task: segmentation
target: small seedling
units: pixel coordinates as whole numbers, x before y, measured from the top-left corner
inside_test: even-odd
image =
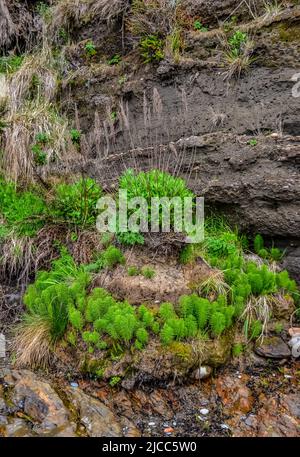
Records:
[[[155,272],[152,268],[148,267],[143,267],[141,271],[141,274],[147,279],[153,279],[154,275],[155,277]]]
[[[111,120],[114,121],[118,120],[117,119],[117,112],[116,111],[112,111],[110,117],[111,115]]]
[[[81,134],[81,132],[80,131],[76,129],[72,129],[70,132],[70,135],[72,143],[78,145],[80,144]]]
[[[135,266],[130,266],[127,271],[129,276],[135,276],[139,275],[139,269]]]
[[[115,54],[112,58],[108,60],[108,64],[112,66],[115,65],[119,64],[121,62],[122,58],[119,54]]]
[[[111,387],[113,387],[120,383],[121,379],[119,376],[114,376],[110,379],[109,383]]]
[[[257,145],[258,143],[259,142],[255,139],[252,139],[248,141],[248,145],[253,146],[253,147]]]
[[[85,46],[85,50],[86,54],[88,57],[92,57],[96,55],[97,53],[95,44],[91,41],[88,41]]]
[[[204,26],[203,25],[200,21],[201,20],[196,20],[194,23],[194,28],[196,31],[207,32],[208,30],[208,28]]]

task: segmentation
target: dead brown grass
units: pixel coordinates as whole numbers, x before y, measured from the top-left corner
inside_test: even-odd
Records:
[[[88,23],[95,19],[99,19],[106,22],[109,25],[122,14],[125,14],[130,3],[130,0],[57,0],[52,11],[52,19],[48,26],[48,30],[52,36],[56,34],[62,28],[69,30],[75,27],[82,26],[83,23]]]
[[[50,325],[46,320],[40,317],[35,316],[26,321],[25,321],[18,326],[12,342],[12,350],[14,351],[16,359],[16,367],[27,367],[34,368],[41,367],[46,368],[50,362],[51,348]]]
[[[70,127],[66,118],[59,115],[55,102],[58,76],[61,69],[61,60],[54,58],[50,46],[44,41],[42,50],[26,57],[20,69],[7,80],[8,86],[7,111],[4,120],[7,126],[4,130],[1,140],[1,145],[3,152],[0,162],[0,168],[6,176],[16,182],[19,180],[32,181],[38,173],[43,174],[42,178],[48,174],[51,163],[55,161],[67,163],[79,154],[77,149],[71,142],[69,133]],[[37,170],[31,149],[35,138],[38,133],[45,133],[52,139],[47,145],[46,153],[47,157],[47,163],[41,170]]]

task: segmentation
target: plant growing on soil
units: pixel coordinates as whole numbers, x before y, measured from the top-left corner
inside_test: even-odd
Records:
[[[90,39],[85,45],[85,50],[86,56],[90,58],[96,55],[97,53],[95,44]]]
[[[112,66],[115,65],[117,65],[121,62],[122,58],[120,55],[121,54],[115,54],[115,55],[111,57],[108,61],[108,64]]]
[[[72,143],[78,146],[80,145],[81,133],[80,131],[76,129],[72,129],[70,132],[70,135]]]
[[[129,232],[121,232],[117,234],[117,238],[120,243],[124,245],[132,246],[137,245],[143,245],[145,241],[144,237],[141,233],[137,233],[128,231]]]
[[[139,270],[138,268],[134,266],[130,266],[127,271],[129,276],[137,276],[139,274]]]
[[[9,74],[15,73],[21,66],[23,62],[24,56],[12,55],[10,56],[6,56],[0,57],[0,73]]]
[[[55,197],[51,209],[53,216],[57,219],[70,224],[73,224],[80,227],[89,226],[95,224],[97,215],[96,204],[102,194],[102,190],[93,179],[89,178],[85,179],[83,178],[73,184],[59,184],[55,190]]]
[[[33,237],[44,224],[48,213],[46,203],[38,194],[38,189],[33,188],[31,190],[20,192],[16,190],[14,184],[6,182],[0,178],[0,213],[4,219],[4,224],[0,231],[0,235],[14,231],[17,235],[21,236],[23,235]]]
[[[155,63],[159,62],[164,59],[164,41],[156,35],[149,35],[141,38],[139,48],[140,46],[140,52],[145,64],[146,63],[150,63],[154,62]]]
[[[196,20],[194,23],[194,30],[203,32],[207,32],[208,30],[208,28],[202,25],[203,24],[199,21],[201,20]]]
[[[252,57],[253,49],[253,42],[249,38],[247,34],[238,30],[228,39],[227,46],[227,50],[224,54],[225,63],[229,68],[225,73],[225,79],[236,78],[240,78],[241,74],[247,71],[251,65],[256,59]]]
[[[153,278],[155,275],[155,270],[153,268],[147,267],[146,266],[141,269],[141,274],[147,279],[153,279]]]

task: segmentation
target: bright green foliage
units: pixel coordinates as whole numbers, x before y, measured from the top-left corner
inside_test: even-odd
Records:
[[[163,321],[164,322],[165,322],[169,319],[174,318],[172,317],[176,316],[173,304],[171,303],[166,302],[166,303],[161,304],[159,311],[159,315]]]
[[[11,55],[10,56],[6,56],[0,57],[0,74],[3,73],[10,74],[16,72],[22,65],[24,58],[23,56]]]
[[[81,132],[80,131],[76,129],[72,129],[70,132],[70,136],[72,143],[76,145],[80,145],[81,136]]]
[[[97,331],[89,332],[91,331],[86,331],[82,333],[82,337],[84,342],[91,345],[96,345],[99,343],[100,339],[100,335]]]
[[[154,318],[153,314],[145,305],[141,305],[138,310],[138,315],[142,323],[145,328],[152,328],[152,327],[154,324]]]
[[[158,322],[156,321],[154,321],[151,327],[151,329],[153,332],[153,333],[157,335],[158,334],[160,330],[160,326]]]
[[[222,334],[226,327],[226,318],[223,313],[219,312],[215,312],[211,315],[210,322],[211,330],[215,336],[219,336]]]
[[[261,336],[262,330],[262,325],[261,321],[257,320],[256,320],[251,323],[250,332],[250,339],[254,340]]]
[[[254,147],[254,145],[255,147],[258,143],[257,139],[253,139],[255,138],[251,139],[248,141],[248,143],[249,145]]]
[[[111,295],[104,289],[99,288],[95,288],[92,292],[87,301],[86,310],[85,316],[88,322],[94,322],[103,317],[108,311],[111,306],[115,305],[115,301]]]
[[[87,226],[94,225],[96,221],[97,213],[96,205],[103,192],[93,179],[89,178],[85,179],[82,178],[77,182],[73,184],[61,184],[56,187],[56,192],[55,199],[52,205],[52,210],[53,214],[56,218],[65,222],[79,226]]]
[[[160,339],[163,345],[169,345],[174,339],[174,332],[172,328],[172,327],[165,323],[160,333]]]
[[[139,328],[136,332],[136,336],[138,341],[140,342],[142,346],[146,345],[148,342],[149,336],[147,330],[143,328]]]
[[[195,30],[203,32],[207,32],[208,30],[208,28],[202,25],[203,24],[199,21],[201,20],[196,20],[194,23],[194,28]]]
[[[101,258],[103,263],[103,267],[111,269],[115,266],[120,263],[122,264],[126,261],[125,260],[124,256],[120,250],[114,246],[110,246],[102,253]]]
[[[228,45],[229,43],[231,53],[236,57],[238,57],[242,52],[243,48],[248,40],[248,35],[245,33],[238,30],[228,39]]]
[[[210,237],[206,237],[205,242],[205,247],[207,251],[209,256],[225,257],[233,255],[238,253],[240,248],[238,238],[236,234],[232,232],[225,232],[220,235]]]
[[[51,139],[50,135],[44,132],[39,132],[35,137],[36,142],[45,145],[49,143]]]
[[[53,262],[51,272],[45,272],[42,271],[38,273],[35,283],[28,287],[23,299],[26,306],[26,315],[32,318],[36,317],[38,318],[42,317],[50,323],[51,338],[55,341],[63,336],[69,320],[75,329],[80,329],[83,324],[81,313],[76,311],[77,302],[85,297],[85,290],[89,282],[89,276],[85,274],[81,268],[76,266],[72,257],[64,249],[61,254],[61,258]]]
[[[232,349],[232,354],[234,357],[238,357],[243,353],[244,349],[244,345],[240,343],[238,343],[234,345]]]
[[[118,376],[113,376],[110,381],[109,383],[111,387],[114,387],[121,382],[121,378]]]
[[[263,237],[259,234],[257,234],[254,239],[254,250],[256,254],[260,254],[259,253],[263,248],[264,250],[264,242]]]
[[[166,197],[170,199],[177,197],[181,198],[181,203],[183,203],[185,197],[195,197],[192,191],[188,189],[184,180],[180,178],[176,178],[165,172],[156,169],[146,172],[141,172],[137,174],[131,169],[129,169],[121,176],[119,184],[121,190],[127,190],[128,199],[130,200],[136,197],[143,197],[147,201],[148,207],[148,221],[151,221],[151,208],[153,210],[151,203],[151,199],[154,197],[161,198]],[[174,230],[174,205],[171,201],[170,208],[171,212],[170,221],[170,228]],[[162,206],[158,207],[159,226],[161,226],[162,220]],[[128,212],[128,216],[132,215],[133,210]]]
[[[155,273],[154,269],[144,266],[141,270],[141,274],[147,279],[153,279],[154,275],[155,277]]]
[[[283,252],[279,249],[274,247],[270,249],[270,255],[271,259],[275,261],[279,261],[281,260],[283,256]]]
[[[144,237],[141,233],[133,232],[121,232],[117,234],[117,238],[119,242],[119,243],[130,246],[139,245],[143,245],[145,241]]]
[[[116,65],[120,63],[122,59],[123,58],[119,55],[121,54],[115,54],[112,58],[108,60],[108,64],[111,65]]]
[[[195,250],[193,245],[191,244],[187,244],[181,251],[180,253],[179,260],[181,264],[185,265],[190,263],[194,261],[195,257]]]
[[[85,50],[86,54],[88,57],[92,57],[96,55],[97,53],[95,44],[90,39],[85,45]]]
[[[184,319],[185,331],[185,337],[188,338],[195,338],[198,332],[198,326],[195,318],[193,315],[189,315]]]
[[[282,271],[276,275],[276,283],[278,288],[282,290],[284,290],[292,294],[300,295],[299,294],[299,293],[297,285],[295,281],[291,279],[290,280],[289,273],[285,270],[283,271]]]
[[[132,169],[128,169],[120,178],[120,189],[126,189],[128,194],[129,199],[136,197],[144,197],[150,206],[152,197],[168,197],[170,198],[178,196],[182,198],[194,196],[192,192],[188,189],[184,180],[180,178],[176,178],[165,172],[158,170],[152,170],[148,172],[141,172],[136,175]]]
[[[156,35],[150,35],[143,37],[140,41],[140,49],[141,55],[144,61],[144,63],[159,62],[164,59],[164,41]]]
[[[70,306],[68,310],[69,321],[72,326],[77,330],[81,330],[84,324],[83,316],[82,315],[80,311],[73,306]]]
[[[0,214],[4,219],[7,231],[14,230],[19,235],[34,236],[39,229],[44,225],[47,214],[47,207],[43,198],[37,195],[37,190],[21,192],[16,191],[15,187],[12,183],[8,183],[1,179],[0,180]]]
[[[128,267],[128,268],[127,272],[129,276],[135,276],[139,275],[139,269],[135,266],[132,266]]]

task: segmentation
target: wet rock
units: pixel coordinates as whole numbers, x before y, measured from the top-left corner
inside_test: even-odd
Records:
[[[238,415],[242,415],[250,412],[254,404],[254,399],[253,395],[251,391],[246,385],[249,378],[245,375],[241,376],[241,378],[236,378],[232,376],[227,375],[224,377],[219,377],[216,381],[216,390],[221,400],[223,407],[223,413],[231,415],[233,414]]]
[[[6,427],[6,436],[9,437],[30,437],[35,435],[32,431],[28,424],[24,419],[18,418],[14,418]]]
[[[108,407],[95,398],[89,396],[79,389],[72,389],[68,388],[66,392],[70,402],[78,411],[80,417],[80,421],[86,429],[88,436],[93,437],[119,437],[123,436],[122,429],[115,416]]]
[[[75,435],[75,424],[70,423],[70,414],[61,399],[52,387],[46,382],[39,380],[35,374],[27,370],[21,371],[13,371],[5,377],[10,383],[15,382],[14,386],[10,393],[10,401],[14,404],[16,409],[22,411],[34,422],[33,431],[40,435],[49,435],[54,436],[58,434],[63,435],[65,429],[68,436]]]
[[[271,337],[269,338],[265,338],[263,342],[258,346],[256,346],[255,351],[258,355],[268,358],[275,359],[283,359],[287,358],[291,356],[291,352],[287,344],[279,337]]]
[[[259,407],[256,414],[248,416],[245,421],[235,421],[233,428],[234,432],[234,436],[246,436],[269,437],[294,437],[299,436],[300,425],[299,414],[300,407],[299,402],[299,396],[296,394],[291,394],[285,395],[280,393],[276,396],[268,397],[262,393],[259,397]]]

